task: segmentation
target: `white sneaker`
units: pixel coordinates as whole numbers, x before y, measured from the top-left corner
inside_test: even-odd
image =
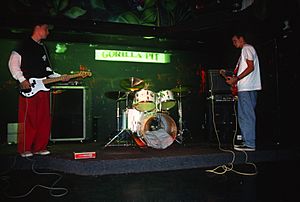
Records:
[[[244,143],[240,143],[242,144],[234,144],[234,148],[244,147],[245,146]]]
[[[30,157],[34,155],[29,151],[26,151],[20,154],[22,157]]]
[[[35,154],[40,155],[49,155],[50,153],[50,151],[46,150],[40,150],[42,151],[35,152]]]
[[[242,146],[240,147],[233,148],[236,150],[239,151],[255,151],[255,148],[254,147]]]

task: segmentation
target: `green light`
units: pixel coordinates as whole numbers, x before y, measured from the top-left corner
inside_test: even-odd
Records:
[[[166,53],[148,52],[131,51],[111,50],[95,50],[95,60],[115,61],[139,62],[148,63],[170,63],[170,54]]]
[[[67,50],[67,48],[66,44],[58,43],[56,44],[56,48],[55,52],[58,53],[65,53]]]
[[[155,39],[155,37],[153,36],[145,36],[142,38],[147,39]]]

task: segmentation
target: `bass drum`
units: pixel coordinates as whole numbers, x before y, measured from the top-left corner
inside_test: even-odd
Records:
[[[175,121],[167,114],[163,113],[144,113],[141,118],[140,125],[138,126],[137,135],[134,139],[138,145],[138,146],[143,147],[149,146],[158,149],[164,149],[172,144],[176,138],[177,134],[177,129]]]

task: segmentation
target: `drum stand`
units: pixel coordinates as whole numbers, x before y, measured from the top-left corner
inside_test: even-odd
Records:
[[[124,132],[127,132],[130,136],[132,133],[130,129],[122,129],[119,133],[114,136],[104,147],[105,148],[108,146],[117,138]]]
[[[116,102],[116,117],[117,121],[116,126],[117,124],[117,129],[118,133],[107,143],[105,144],[104,148],[106,148],[108,146],[122,134],[125,132],[127,132],[130,136],[132,133],[132,131],[126,127],[126,128],[121,130],[120,127],[120,100],[121,102],[124,98],[120,97],[122,98],[119,98]],[[127,110],[128,108],[128,97],[130,93],[131,92],[126,92],[125,106]]]

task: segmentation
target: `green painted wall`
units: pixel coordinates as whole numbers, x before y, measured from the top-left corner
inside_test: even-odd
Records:
[[[78,71],[81,64],[85,66],[93,73],[92,77],[83,79],[83,84],[89,87],[89,91],[91,103],[91,116],[88,124],[93,124],[94,118],[97,118],[97,127],[95,132],[98,139],[105,139],[116,130],[116,101],[104,95],[105,93],[113,91],[127,91],[121,88],[120,81],[127,78],[136,77],[146,80],[150,85],[150,90],[156,93],[162,90],[169,90],[173,88],[178,84],[188,85],[191,91],[191,94],[183,98],[184,120],[189,128],[195,133],[198,133],[201,128],[201,120],[204,115],[203,110],[202,96],[198,94],[200,86],[199,77],[196,73],[205,59],[200,53],[185,51],[167,51],[172,54],[170,64],[163,64],[128,62],[95,61],[94,49],[114,49],[127,50],[150,51],[156,51],[140,47],[117,46],[100,44],[76,43],[65,43],[67,49],[65,53],[55,53],[57,41],[47,41],[46,43],[50,51],[50,56],[52,59],[52,65],[56,72],[68,74],[72,71]],[[0,58],[0,82],[1,104],[2,108],[1,113],[1,132],[2,140],[6,133],[5,126],[10,122],[17,122],[17,99],[18,93],[15,87],[15,82],[10,75],[7,64],[9,57],[11,51],[16,44],[18,40],[14,39],[0,39],[0,45],[1,49]],[[177,122],[178,119],[177,106],[169,111],[173,119]]]

